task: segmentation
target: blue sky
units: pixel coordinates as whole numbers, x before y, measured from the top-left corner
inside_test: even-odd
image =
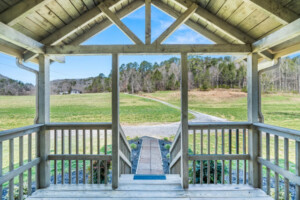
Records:
[[[50,76],[50,80],[70,78],[83,78],[96,76],[100,73],[109,74],[111,70],[111,56],[67,56],[65,64],[55,63],[51,64],[50,71],[51,72]],[[33,74],[18,68],[15,63],[15,58],[0,53],[0,74],[28,83],[35,83],[35,78]],[[200,34],[192,30],[185,25],[182,25],[179,29],[174,32],[163,44],[213,44],[213,42],[200,35]],[[102,44],[134,44],[114,25],[83,43],[83,45]],[[152,7],[152,19],[151,23],[152,35],[152,41],[153,41],[176,20],[174,19],[153,6]],[[143,42],[145,39],[145,25],[144,21],[145,11],[145,7],[143,6],[122,20]],[[159,63],[176,55],[150,55],[126,56],[124,55],[119,57],[119,63],[137,62],[139,63],[145,60],[154,63],[155,61]],[[26,65],[37,69],[37,65],[30,63],[26,63]]]

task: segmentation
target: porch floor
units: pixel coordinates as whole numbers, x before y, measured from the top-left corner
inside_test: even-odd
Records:
[[[268,196],[260,189],[255,189],[248,185],[216,185],[212,184],[208,185],[190,185],[189,190],[182,190],[180,183],[180,179],[178,175],[167,175],[167,180],[133,180],[133,175],[123,175],[120,177],[119,188],[116,190],[112,190],[110,185],[70,185],[66,184],[62,185],[52,185],[48,188],[39,190],[33,193],[29,200],[34,200],[39,199],[46,200],[75,199],[79,200],[88,199],[92,200],[97,199],[102,200],[106,199],[127,200],[132,199],[136,200],[138,199],[142,200],[161,199],[166,200],[177,199],[182,200],[199,199],[203,200],[220,199],[233,199],[237,200],[246,199],[256,199],[267,200],[272,198]]]

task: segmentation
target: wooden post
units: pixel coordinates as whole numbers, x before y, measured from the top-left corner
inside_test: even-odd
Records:
[[[114,189],[118,188],[119,174],[119,75],[118,58],[118,54],[112,54],[112,188]]]
[[[182,128],[181,137],[181,150],[182,154],[181,161],[181,170],[182,186],[184,189],[188,188],[189,184],[188,163],[188,70],[187,57],[187,53],[181,53],[181,124]]]
[[[44,124],[49,122],[50,114],[50,70],[49,72],[50,64],[50,60],[46,55],[40,54],[39,57],[39,70],[37,90],[38,90],[37,105],[37,124]],[[46,159],[50,153],[50,133],[44,129],[43,127],[37,135],[38,137],[38,155],[42,160],[38,166],[38,174],[37,172],[38,180],[38,188],[47,188],[50,184],[50,161]]]
[[[258,76],[258,56],[257,52],[252,54],[248,55],[247,62],[247,82],[248,98],[247,102],[248,108],[248,122],[255,123],[259,121],[259,117],[258,106],[259,99]],[[260,139],[258,129],[253,126],[249,131],[249,152],[250,156],[249,165],[249,184],[256,188],[261,187],[261,167],[258,162],[256,158],[260,156]]]
[[[145,42],[147,45],[151,44],[151,0],[145,0]]]
[[[298,141],[296,141],[296,175],[299,176],[300,176],[300,142]],[[296,199],[300,199],[300,185],[296,185]]]

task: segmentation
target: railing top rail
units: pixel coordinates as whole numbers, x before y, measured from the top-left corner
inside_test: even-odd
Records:
[[[197,128],[200,129],[205,129],[228,128],[251,128],[252,123],[248,122],[189,122],[189,129]]]
[[[59,129],[57,128],[68,129],[93,129],[102,128],[111,129],[112,127],[112,123],[110,122],[68,122],[66,123],[47,123],[46,126],[48,130]]]
[[[0,131],[0,141],[3,141],[18,137],[36,132],[42,127],[45,125],[41,124],[35,124],[33,125],[28,126],[12,129],[6,130],[4,131]]]
[[[175,144],[177,141],[181,133],[181,123],[178,128],[174,139],[170,148],[169,152],[172,152],[173,148],[174,148]]]
[[[123,129],[122,128],[120,124],[119,126],[120,130],[120,134],[124,141],[129,151],[131,152],[131,148],[128,142]]]
[[[300,141],[300,131],[298,130],[290,129],[276,126],[272,125],[270,125],[262,123],[254,123],[253,125],[255,126],[261,131],[280,136],[292,139],[299,141]]]

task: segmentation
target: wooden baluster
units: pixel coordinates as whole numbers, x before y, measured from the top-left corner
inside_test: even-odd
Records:
[[[29,169],[28,170],[28,175],[27,179],[28,183],[27,182],[28,186],[28,195],[31,195],[32,191],[32,168],[31,168]],[[28,137],[28,161],[29,163],[32,159],[32,134],[29,134]]]
[[[296,150],[295,148],[296,152],[295,154],[296,158],[296,175],[299,176],[300,176],[300,143],[299,141],[295,141],[296,143]],[[296,185],[296,199],[300,199],[300,185]]]
[[[3,162],[3,143],[1,140],[0,145],[0,178],[3,174],[3,168],[2,170],[3,166],[2,164]],[[3,190],[3,186],[1,183],[0,188],[0,194],[2,198]]]
[[[270,134],[268,133],[266,133],[266,158],[269,162],[270,160]],[[267,194],[270,195],[270,170],[267,166],[266,180],[267,178],[266,183]]]
[[[62,170],[61,177],[61,183],[64,184],[64,178],[65,180],[64,173],[64,168],[65,168],[64,164],[64,160],[61,160],[61,172]],[[61,138],[62,136],[61,143],[61,149],[62,147],[61,151],[63,156],[64,152],[64,131],[62,128],[61,133]]]
[[[76,130],[76,153],[78,156],[79,152],[79,133],[77,128]],[[80,183],[79,182],[79,165],[78,167],[79,162],[80,161],[76,160],[76,184]]]
[[[193,129],[193,153],[195,156],[196,152],[196,138],[195,129]],[[193,184],[197,183],[196,182],[196,162],[197,161],[193,160]]]
[[[14,169],[14,139],[10,139],[9,142],[9,171],[13,171]],[[14,200],[14,178],[12,178],[9,182],[9,198],[10,200]]]
[[[104,174],[105,180],[104,179],[105,183],[106,185],[108,183],[107,174],[107,169],[108,171],[107,166],[107,161],[105,161],[104,163],[105,167],[104,165],[104,170],[105,176]],[[105,142],[104,147],[105,151],[105,155],[107,155],[107,129],[105,129],[105,133],[104,140]]]
[[[86,140],[85,133],[86,135],[86,130],[83,130],[83,154],[86,154]],[[84,159],[83,161],[83,182],[85,185],[86,181],[86,163]]]
[[[288,171],[289,171],[289,140],[288,138],[284,138],[284,169]],[[289,179],[285,178],[284,179],[285,186],[284,188],[284,192],[285,200],[289,200]]]
[[[19,139],[19,167],[23,166],[24,162],[23,164],[23,136],[20,136]],[[19,176],[19,199],[23,200],[23,174],[22,172]]]
[[[243,129],[243,154],[246,154],[246,129]],[[243,184],[246,184],[247,182],[246,178],[247,166],[246,167],[247,162],[248,161],[244,160],[244,164],[243,168],[244,166],[243,179]]]
[[[221,183],[224,184],[225,180],[225,160],[222,160],[222,170],[221,174],[222,178],[221,179]],[[224,129],[222,129],[222,153],[224,156],[225,152],[225,142],[224,138],[225,140],[224,135]]]
[[[72,182],[72,162],[73,161],[69,160],[69,184],[73,183]],[[69,132],[69,154],[72,154],[72,133],[70,129]]]
[[[236,129],[236,154],[239,154],[239,129]],[[237,176],[236,174],[237,181],[237,184],[239,184],[239,160],[237,160],[236,163],[236,172]]]
[[[57,140],[58,142],[57,135],[57,130],[55,130],[54,133],[54,154],[55,154],[59,153],[57,151],[57,144],[58,146]],[[57,184],[57,160],[54,160],[54,184]]]
[[[275,148],[274,146],[275,160],[275,165],[278,165],[279,163],[278,146],[279,146],[278,143],[278,137],[279,136],[275,135],[274,142]],[[275,172],[275,198],[276,200],[279,199],[279,177],[278,173]]]
[[[91,128],[90,133],[90,153],[92,156],[93,152],[93,132]],[[91,181],[90,179],[92,185],[93,183],[93,160],[90,160],[90,169]]]
[[[217,160],[215,160],[214,163],[214,184],[217,184],[217,176],[218,178],[217,173],[217,167],[218,169],[217,164]],[[215,154],[218,154],[218,131],[216,128],[215,133]]]
[[[98,128],[97,131],[97,154],[100,155],[100,132]],[[102,161],[98,160],[97,163],[97,172],[98,170],[97,177],[97,183],[100,184],[100,172],[101,174],[100,163]]]
[[[40,153],[38,152],[40,151],[39,146],[39,132],[36,132],[35,135],[35,158],[39,157]],[[39,173],[37,173],[35,174],[36,188],[39,188],[40,187],[39,178]],[[36,168],[36,172],[40,171],[39,170],[39,165],[37,165]]]
[[[201,170],[200,173],[200,184],[203,184],[203,178],[204,168],[203,170],[204,166],[203,160],[201,160],[200,163],[201,164],[200,169]],[[203,143],[204,145],[203,138],[203,129],[201,129],[201,137],[200,152],[202,156],[203,154]]]
[[[210,160],[207,160],[207,184],[210,184]],[[208,156],[210,153],[210,129],[208,129]]]
[[[232,129],[229,129],[229,154],[232,154]],[[232,160],[229,160],[229,183],[232,184]]]

